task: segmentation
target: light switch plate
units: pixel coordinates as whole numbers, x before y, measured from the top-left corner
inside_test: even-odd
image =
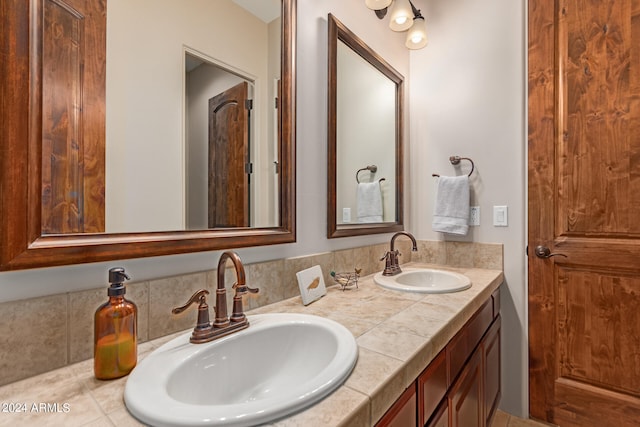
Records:
[[[493,225],[495,226],[508,227],[508,206],[493,206]]]

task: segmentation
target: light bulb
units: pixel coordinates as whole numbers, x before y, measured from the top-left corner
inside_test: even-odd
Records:
[[[408,0],[395,0],[391,6],[390,11],[390,21],[389,26],[391,30],[396,31],[404,31],[410,28],[412,24],[413,12],[411,5]]]
[[[395,19],[396,24],[401,25],[402,25],[407,21],[408,17],[404,16],[399,16],[399,17]]]

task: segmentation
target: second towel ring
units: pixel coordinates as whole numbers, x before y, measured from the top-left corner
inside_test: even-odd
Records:
[[[470,177],[473,172],[475,168],[475,167],[474,163],[472,159],[465,157],[455,156],[451,156],[450,155],[449,160],[452,165],[457,165],[459,164],[461,160],[468,160],[471,164],[471,170],[468,175]],[[441,175],[433,173],[435,174],[432,174],[433,177],[438,177]]]

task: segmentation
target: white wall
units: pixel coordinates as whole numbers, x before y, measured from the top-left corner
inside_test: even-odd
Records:
[[[408,181],[412,202],[409,228],[421,239],[444,239],[441,235],[430,230],[436,181],[430,174],[455,175],[469,170],[467,161],[458,170],[447,161],[451,154],[473,158],[477,169],[471,177],[473,204],[481,207],[481,226],[471,228],[468,237],[454,240],[504,243],[504,268],[507,286],[502,288],[503,384],[501,407],[511,413],[523,416],[528,413],[527,305],[525,244],[526,213],[525,209],[526,137],[526,0],[520,0],[417,0],[426,20],[429,43],[426,48],[411,53],[411,173]],[[509,227],[493,227],[492,222],[493,205],[508,205]]]

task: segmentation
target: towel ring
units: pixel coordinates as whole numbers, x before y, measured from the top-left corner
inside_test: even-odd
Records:
[[[450,155],[449,160],[452,165],[457,165],[459,164],[461,160],[468,160],[471,164],[471,170],[468,175],[470,177],[473,172],[475,168],[475,167],[474,163],[472,159],[465,157],[455,156],[451,156]],[[441,175],[433,173],[435,174],[432,174],[433,177],[438,177]]]
[[[357,183],[360,183],[359,178],[359,176],[358,176],[361,171],[368,170],[373,174],[377,172],[377,166],[375,165],[370,165],[360,169],[356,172],[356,179]]]

